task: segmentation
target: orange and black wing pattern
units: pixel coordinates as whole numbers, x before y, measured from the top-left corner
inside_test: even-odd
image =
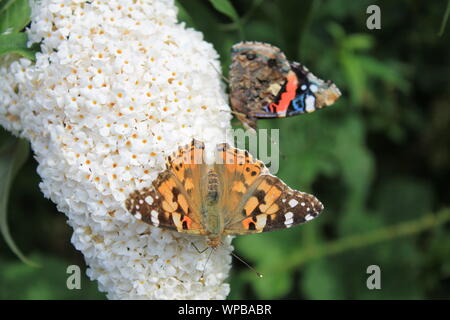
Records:
[[[227,144],[222,144],[217,146],[218,157],[220,161],[215,165],[224,186],[224,193],[222,197],[222,203],[225,225],[224,234],[242,234],[263,232],[286,228],[312,220],[323,210],[323,205],[315,196],[289,188],[285,183],[278,178],[271,175],[265,165],[260,161],[255,159],[246,151],[231,147]]]
[[[204,234],[206,232],[201,223],[201,218],[199,214],[201,197],[199,185],[205,170],[205,165],[203,161],[204,153],[204,144],[193,139],[192,143],[181,148],[166,160],[166,170],[160,173],[151,186],[134,192],[130,194],[125,203],[127,210],[137,218],[151,225],[183,232],[197,234]]]

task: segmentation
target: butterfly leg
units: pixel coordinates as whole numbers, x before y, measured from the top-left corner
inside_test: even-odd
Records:
[[[199,250],[196,245],[192,242],[191,243],[191,244],[196,250],[199,254],[201,254],[206,251],[206,250],[211,249],[211,250],[208,256],[203,269],[202,272],[201,277],[200,275],[199,281],[203,284],[205,283],[204,272],[205,274],[206,267],[209,261],[213,251],[214,251],[214,248],[208,246],[204,249],[203,250]]]
[[[250,131],[252,134],[256,134],[256,118],[250,115],[247,115],[244,113],[232,110],[231,111],[231,112],[243,125],[245,129]]]
[[[243,113],[231,110],[221,110],[219,111],[225,112],[229,112],[236,116],[236,117],[239,116],[245,117],[245,114]]]
[[[205,252],[209,247],[204,248],[203,250],[199,250],[196,245],[192,242],[191,243],[191,244],[196,250],[199,254],[201,254]]]

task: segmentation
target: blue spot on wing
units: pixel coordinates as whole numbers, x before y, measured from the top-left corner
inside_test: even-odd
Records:
[[[277,114],[269,110],[269,106],[266,106],[262,108],[265,113],[255,113],[255,116],[261,118],[272,118],[277,117]]]
[[[297,95],[293,100],[291,104],[294,109],[294,112],[299,113],[304,113],[305,111],[305,100],[306,94],[304,93]]]

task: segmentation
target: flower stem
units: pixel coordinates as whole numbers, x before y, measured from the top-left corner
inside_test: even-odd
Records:
[[[401,237],[417,234],[443,224],[450,221],[450,209],[447,208],[440,211],[436,214],[428,214],[413,220],[386,227],[373,231],[362,234],[352,235],[321,245],[314,245],[309,247],[302,251],[292,255],[285,260],[278,266],[277,270],[291,270],[302,265],[311,260],[344,252],[348,250],[356,249],[379,243]]]

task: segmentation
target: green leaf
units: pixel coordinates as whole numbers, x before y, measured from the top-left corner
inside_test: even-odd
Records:
[[[35,45],[30,48],[27,47],[27,35],[24,33],[13,33],[11,34],[6,34],[0,35],[0,56],[7,54],[13,53],[18,54],[35,62],[35,55],[38,50],[39,45]]]
[[[342,68],[345,73],[347,79],[348,87],[352,89],[350,89],[350,98],[352,103],[356,105],[361,104],[363,100],[367,87],[367,78],[365,73],[361,62],[358,55],[345,51],[341,51],[340,60]]]
[[[261,278],[253,277],[252,283],[255,288],[258,295],[260,299],[272,299],[281,298],[287,295],[291,289],[293,285],[290,273],[285,272],[283,273],[278,273],[266,274]]]
[[[391,85],[396,87],[404,92],[408,92],[411,85],[404,75],[405,72],[401,70],[402,66],[401,64],[390,61],[384,61],[382,62],[368,56],[359,56],[359,60],[365,72],[374,79],[378,79]]]
[[[300,285],[303,291],[306,295],[308,299],[345,299],[342,286],[340,282],[340,278],[336,275],[336,271],[330,263],[330,260],[321,259],[319,260],[311,262],[302,268],[303,276]]]
[[[241,40],[245,39],[244,31],[240,18],[233,6],[230,2],[229,0],[209,0],[210,2],[216,10],[222,13],[230,18],[234,23],[236,25],[240,35]]]
[[[29,155],[29,144],[25,140],[21,140],[14,138],[12,138],[4,144],[0,150],[0,177],[2,182],[0,185],[0,232],[10,249],[25,263],[36,267],[37,265],[25,257],[19,249],[12,238],[7,223],[7,211],[9,194],[12,182],[15,176],[26,161]]]
[[[232,4],[231,4],[229,0],[210,0],[211,3],[216,10],[224,14],[229,17],[232,21],[237,22],[239,21],[239,17]]]
[[[353,34],[346,36],[346,37],[342,42],[341,46],[347,50],[351,50],[349,51],[356,50],[354,51],[360,50],[362,51],[371,49],[374,45],[374,39],[372,36],[364,34]]]
[[[30,21],[31,8],[29,6],[28,0],[4,0],[0,2],[0,34],[8,30],[12,32],[18,32],[22,30]]]
[[[191,18],[194,28],[203,32],[205,39],[213,44],[215,48],[224,60],[229,59],[229,50],[231,45],[236,42],[236,39],[229,34],[224,33],[216,19],[213,10],[207,1],[178,0],[177,2],[178,8],[183,7],[184,10]],[[183,14],[179,11],[180,19]]]
[[[194,21],[191,16],[184,7],[179,1],[176,1],[175,3],[178,9],[178,17],[179,21],[181,21],[185,22],[188,27],[195,27],[195,25]]]

